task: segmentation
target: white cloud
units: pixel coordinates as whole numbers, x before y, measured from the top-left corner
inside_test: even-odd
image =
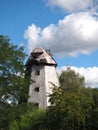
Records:
[[[98,31],[98,21],[95,16],[94,18],[89,12],[83,12],[79,13],[74,13],[65,17],[63,20],[60,20],[59,19],[58,24],[51,24],[48,26],[42,29],[33,24],[26,29],[24,35],[24,36],[28,41],[28,47],[30,51],[30,52],[37,46],[41,46],[47,49],[49,49],[53,52],[61,56],[65,56],[69,55],[71,56],[75,56],[79,53],[89,54],[90,52],[95,50],[98,49],[98,35],[97,37]]]
[[[79,11],[83,11],[91,7],[91,0],[46,0],[46,3],[51,7],[58,7],[68,12],[71,12],[76,11],[74,12]]]
[[[75,72],[81,74],[79,75],[84,76],[85,80],[86,86],[89,86],[93,88],[98,87],[98,67],[90,67],[86,68],[82,67],[78,67],[70,66],[71,69],[75,71]],[[66,66],[58,68],[58,71],[59,75],[62,71],[66,71],[68,66]]]

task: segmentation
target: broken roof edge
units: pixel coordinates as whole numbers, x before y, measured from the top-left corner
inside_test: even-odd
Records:
[[[26,67],[28,65],[30,65],[31,61],[33,65],[34,61],[37,61],[35,62],[39,64],[52,65],[57,66],[57,64],[52,55],[50,52],[50,50],[46,50],[39,46],[37,46],[31,53],[26,63]],[[43,61],[45,62],[42,62]]]
[[[38,46],[31,52],[31,54],[36,53],[42,53],[44,50],[42,47]]]

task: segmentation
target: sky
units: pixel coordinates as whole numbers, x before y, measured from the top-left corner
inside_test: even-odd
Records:
[[[81,75],[85,77],[85,80],[86,86],[90,86],[93,88],[98,87],[98,60],[97,62],[98,51],[98,0],[0,0],[0,34],[7,36],[9,36],[11,40],[11,43],[13,43],[19,46],[24,46],[26,52],[29,56],[30,53],[35,47],[40,46],[44,48],[45,49],[50,49],[58,65],[57,70],[59,74],[69,66],[74,70]]]

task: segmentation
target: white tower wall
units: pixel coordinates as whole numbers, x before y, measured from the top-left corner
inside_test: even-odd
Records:
[[[55,67],[56,66],[50,66],[44,65],[46,66],[41,65],[39,66],[32,66],[31,79],[35,81],[35,82],[30,85],[29,94],[30,98],[27,100],[30,102],[32,102],[36,104],[41,108],[45,108],[50,105],[49,100],[49,94],[53,93],[52,92],[52,88],[54,87],[53,84],[56,84],[54,85],[59,86],[59,82]],[[38,75],[35,73],[39,73]]]
[[[49,94],[53,93],[52,92],[52,90],[55,84],[55,86],[59,87],[57,86],[59,86],[59,82],[58,77],[55,66],[45,66],[45,81],[46,91],[47,105],[48,107],[50,105],[49,100]],[[54,84],[54,85],[53,85],[53,84]]]

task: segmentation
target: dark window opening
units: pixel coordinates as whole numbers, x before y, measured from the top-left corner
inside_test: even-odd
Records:
[[[34,91],[39,92],[39,87],[35,87]]]
[[[37,107],[39,107],[39,103],[35,103],[33,104]]]
[[[42,63],[46,63],[46,59],[40,59],[41,64]]]
[[[40,75],[40,71],[38,70],[36,70],[35,73],[36,75]]]

